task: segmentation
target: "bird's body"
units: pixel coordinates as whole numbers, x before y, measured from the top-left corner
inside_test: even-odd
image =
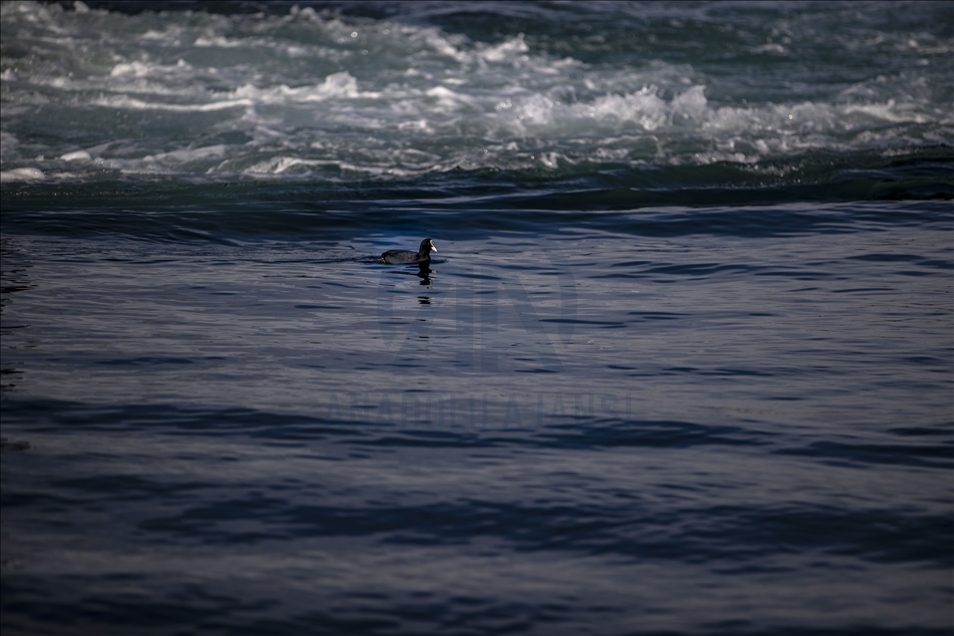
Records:
[[[390,250],[381,254],[381,262],[388,264],[424,264],[430,262],[430,252],[437,252],[432,239],[428,238],[422,241],[418,252],[406,250]]]

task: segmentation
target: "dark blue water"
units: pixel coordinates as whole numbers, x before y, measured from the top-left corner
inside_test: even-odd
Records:
[[[954,626],[954,125],[954,10],[950,3],[136,3],[8,4],[0,4],[0,205],[2,209],[2,411],[0,621],[6,634],[950,634]],[[381,265],[385,249],[414,249],[427,236],[439,249],[426,267]]]

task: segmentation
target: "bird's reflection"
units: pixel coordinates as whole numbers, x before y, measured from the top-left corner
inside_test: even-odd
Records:
[[[421,280],[420,285],[430,285],[432,281],[430,276],[432,272],[430,268],[428,263],[420,263],[419,266],[419,270],[417,275]]]
[[[405,271],[395,272],[402,275],[415,276],[421,279],[419,284],[423,286],[430,286],[433,282],[431,277],[432,273],[437,273],[430,269],[428,263],[422,263],[418,265],[418,271],[412,272],[409,267]]]

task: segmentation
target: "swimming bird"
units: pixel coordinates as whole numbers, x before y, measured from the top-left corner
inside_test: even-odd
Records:
[[[381,256],[381,262],[387,264],[425,264],[430,262],[430,252],[437,252],[432,239],[426,238],[421,243],[418,252],[406,250],[391,250],[384,252]]]

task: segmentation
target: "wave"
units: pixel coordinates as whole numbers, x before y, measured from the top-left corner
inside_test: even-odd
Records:
[[[558,177],[626,166],[652,168],[729,164],[763,173],[798,173],[798,163],[830,155],[889,158],[954,147],[954,123],[945,66],[952,38],[878,23],[849,38],[833,32],[826,51],[798,64],[820,66],[809,82],[788,80],[769,73],[778,60],[798,53],[798,29],[790,24],[761,44],[736,42],[742,29],[752,29],[749,13],[739,10],[719,26],[687,7],[679,20],[699,19],[694,37],[699,45],[728,48],[726,32],[734,30],[734,45],[721,61],[687,55],[672,43],[635,55],[679,17],[669,11],[660,27],[625,12],[618,34],[605,25],[588,37],[568,36],[563,51],[553,37],[566,26],[567,13],[554,7],[499,17],[553,22],[541,33],[452,30],[420,22],[422,9],[401,9],[414,15],[367,18],[294,7],[286,13],[235,14],[166,12],[129,15],[76,5],[78,10],[27,2],[4,3],[0,17],[5,36],[1,82],[5,116],[1,141],[4,182],[86,180],[164,176],[197,179],[350,179],[409,177],[452,171],[530,171]],[[897,58],[889,67],[864,59],[888,46]],[[827,59],[850,60],[857,68],[850,78]],[[767,22],[782,25],[783,12]]]

